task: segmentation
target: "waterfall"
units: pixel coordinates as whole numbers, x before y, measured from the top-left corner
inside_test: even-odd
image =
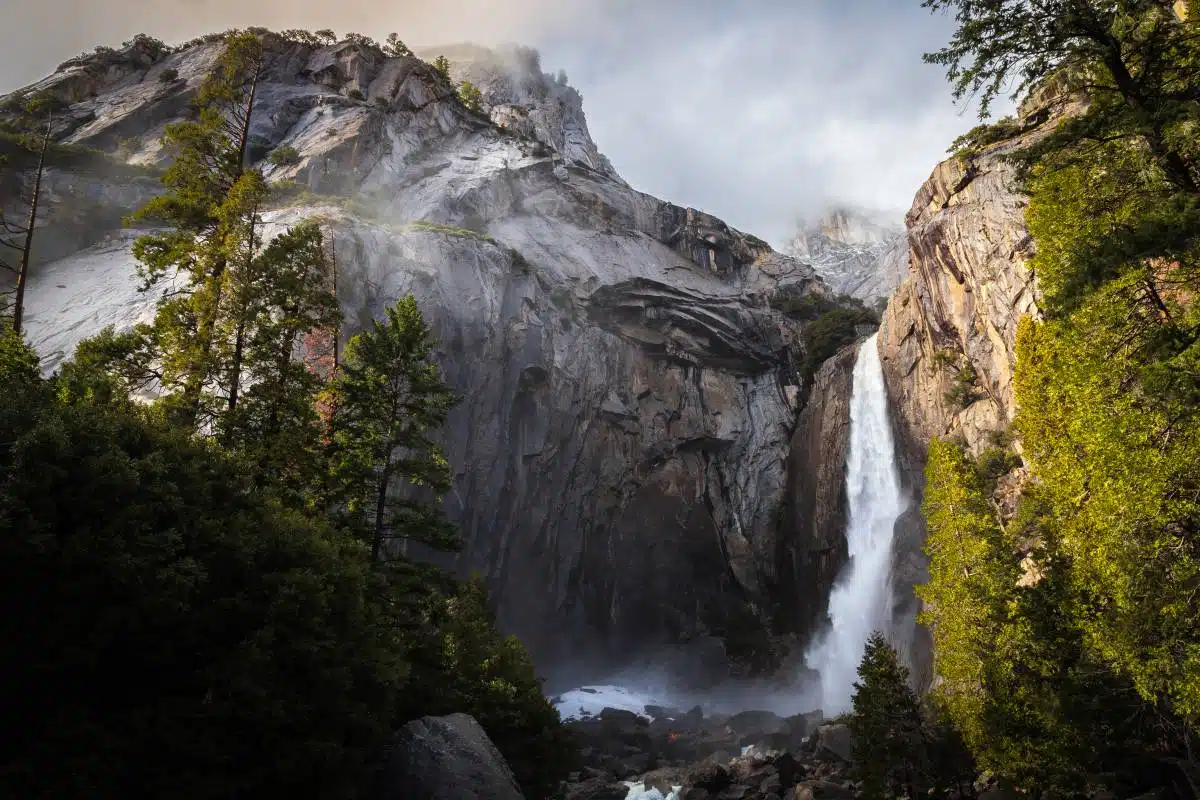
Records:
[[[848,711],[859,664],[868,638],[874,630],[888,632],[891,626],[892,596],[891,572],[894,526],[905,505],[901,492],[887,407],[887,398],[875,335],[861,344],[854,369],[850,413],[850,437],[846,476],[848,519],[846,534],[849,559],[831,592],[827,611],[831,625],[813,641],[806,654],[807,666],[820,674],[820,707],[828,716]]]

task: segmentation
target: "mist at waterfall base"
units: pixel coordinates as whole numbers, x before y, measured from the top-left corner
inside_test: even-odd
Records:
[[[830,594],[826,626],[812,639],[804,655],[805,667],[757,681],[728,681],[704,691],[687,691],[673,687],[665,671],[646,666],[635,667],[613,675],[601,684],[578,688],[554,696],[555,703],[564,719],[597,714],[606,707],[646,714],[647,705],[685,710],[699,705],[708,712],[730,714],[748,710],[769,710],[783,717],[819,709],[829,718],[849,710],[858,668],[869,636],[875,631],[891,632],[894,594],[891,578],[894,527],[907,504],[900,482],[888,412],[887,399],[876,335],[861,343],[853,372],[853,386],[850,407],[850,437],[846,468],[846,486],[848,506],[846,537],[849,558]]]

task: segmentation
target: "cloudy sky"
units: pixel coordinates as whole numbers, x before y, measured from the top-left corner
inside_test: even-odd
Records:
[[[0,92],[38,79],[63,60],[97,44],[115,45],[142,30],[172,43],[209,31],[251,25],[356,31],[381,39],[394,30],[412,46],[471,40],[487,44],[516,41],[539,47],[546,70],[564,69],[583,95],[593,137],[629,183],[658,197],[713,212],[735,226],[782,245],[800,215],[812,215],[829,203],[846,202],[896,213],[897,220],[952,139],[975,124],[973,109],[954,104],[940,69],[922,63],[920,54],[944,44],[952,30],[951,20],[922,9],[918,0],[337,0],[2,0]]]

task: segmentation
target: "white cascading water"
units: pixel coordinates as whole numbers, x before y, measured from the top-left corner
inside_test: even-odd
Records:
[[[899,480],[888,413],[887,398],[875,335],[861,344],[853,373],[853,384],[850,408],[850,436],[846,478],[848,505],[847,543],[849,559],[831,592],[827,611],[831,625],[813,642],[806,654],[807,666],[820,674],[819,706],[828,717],[850,710],[854,683],[867,640],[874,630],[889,632],[892,600],[891,572],[894,526],[905,505]]]

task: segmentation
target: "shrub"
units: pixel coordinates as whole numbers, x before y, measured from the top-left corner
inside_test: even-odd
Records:
[[[969,406],[978,398],[977,383],[977,374],[973,365],[969,363],[958,370],[953,379],[951,388],[944,394],[944,398],[948,405],[955,409],[963,409]]]
[[[359,101],[365,101],[366,98],[363,92],[356,88],[352,88],[348,93],[348,95],[351,99]]]
[[[481,112],[483,99],[482,94],[479,88],[468,81],[464,80],[459,85],[456,94],[465,107],[474,112]]]
[[[948,152],[958,156],[968,156],[976,153],[988,146],[1016,136],[1022,132],[1022,125],[1019,120],[1012,117],[1007,117],[990,124],[981,124],[954,140]]]
[[[993,484],[996,480],[1022,465],[1022,460],[1019,455],[1001,447],[992,446],[985,449],[976,460],[976,467],[982,479]]]
[[[956,350],[949,348],[939,348],[934,354],[932,362],[935,367],[940,369],[952,367],[956,365],[960,359],[960,355]]]
[[[167,68],[160,73],[158,79],[161,83],[168,84],[177,80],[179,76],[178,70],[174,68]]]
[[[810,380],[823,362],[834,355],[842,348],[854,343],[858,336],[857,329],[859,325],[878,325],[878,316],[855,298],[844,294],[835,298],[817,294],[797,295],[788,295],[775,298],[772,302],[774,307],[792,318],[806,323],[802,335],[803,352],[799,356],[799,371],[804,381]]]
[[[300,154],[293,146],[287,145],[283,145],[271,151],[267,158],[269,163],[276,166],[287,166],[294,165],[300,162],[301,158]]]
[[[351,32],[345,35],[345,40],[352,43],[368,49],[380,49],[378,44],[368,36],[357,33]]]

